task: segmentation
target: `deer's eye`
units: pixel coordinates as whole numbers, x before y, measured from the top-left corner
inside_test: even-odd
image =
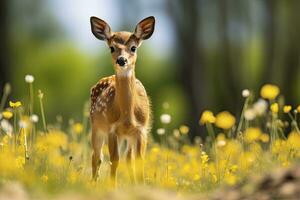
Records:
[[[131,47],[131,52],[135,52],[136,51],[136,47],[134,46]]]
[[[112,53],[115,51],[114,47],[110,47],[111,54]]]

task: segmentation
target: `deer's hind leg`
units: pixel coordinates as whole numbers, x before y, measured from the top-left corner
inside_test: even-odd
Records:
[[[100,166],[102,162],[103,155],[102,153],[102,149],[105,139],[106,138],[102,135],[104,134],[99,133],[99,131],[96,127],[92,127],[92,146],[93,150],[92,159],[92,177],[94,181],[96,181],[98,177],[98,173]]]
[[[147,146],[147,136],[145,132],[140,130],[137,130],[135,134],[136,134],[136,153],[135,151],[136,156],[137,174],[137,175],[139,182],[144,183],[144,162],[145,154]]]

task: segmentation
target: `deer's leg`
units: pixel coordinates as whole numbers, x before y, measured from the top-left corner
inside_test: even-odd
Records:
[[[117,168],[119,164],[119,153],[118,142],[118,138],[116,134],[112,133],[110,133],[108,137],[108,144],[110,157],[111,165],[111,178],[113,182],[113,185],[116,186],[117,184],[116,182],[117,178],[116,176],[117,172]]]
[[[102,148],[104,141],[104,137],[100,135],[99,134],[97,129],[95,128],[93,128],[92,133],[92,146],[93,150],[92,159],[92,172],[93,180],[95,180],[96,181],[98,177],[98,173],[102,160]]]
[[[132,144],[128,141],[127,148],[127,154],[126,158],[127,164],[127,168],[130,178],[130,179],[132,183],[136,183],[136,179],[134,171],[135,171],[132,161],[133,155],[134,157],[133,152],[133,148]]]
[[[141,131],[139,131],[137,132],[136,149],[136,160],[138,171],[137,170],[138,174],[137,172],[139,182],[145,183],[144,182],[144,158],[147,145],[147,135]]]

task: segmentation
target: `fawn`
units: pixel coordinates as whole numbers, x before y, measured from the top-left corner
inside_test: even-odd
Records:
[[[137,57],[137,48],[141,45],[142,41],[150,38],[154,31],[155,21],[155,17],[151,16],[144,19],[138,23],[133,33],[124,31],[118,32],[112,32],[110,26],[104,21],[96,17],[90,18],[92,32],[95,37],[106,42],[111,52],[115,75],[103,78],[91,89],[91,108],[90,113],[92,129],[92,146],[93,150],[92,161],[92,171],[93,179],[97,180],[99,168],[102,161],[102,147],[105,141],[107,141],[109,150],[111,165],[111,179],[116,186],[116,175],[119,162],[121,144],[125,141],[127,145],[126,158],[128,165],[129,174],[132,181],[136,182],[136,174],[134,165],[132,164],[137,156],[140,166],[139,180],[144,181],[144,169],[143,160],[147,143],[147,134],[151,127],[151,115],[150,102],[145,89],[141,82],[135,76],[135,65]]]

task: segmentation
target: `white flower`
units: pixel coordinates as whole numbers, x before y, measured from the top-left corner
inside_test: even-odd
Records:
[[[253,106],[253,108],[256,114],[260,116],[264,114],[266,111],[268,107],[268,105],[266,101],[262,99],[259,99]]]
[[[171,116],[168,114],[162,114],[160,117],[161,122],[164,124],[169,124],[171,121]]]
[[[28,125],[26,121],[22,120],[19,121],[19,127],[21,128],[25,128],[23,129],[27,128]]]
[[[2,121],[1,119],[0,125],[3,130],[8,136],[12,136],[13,128],[11,124],[7,120],[3,119]]]
[[[220,141],[217,141],[217,146],[222,147],[226,145],[226,141],[222,140],[218,140]]]
[[[174,137],[176,138],[180,138],[180,131],[178,129],[174,129],[173,132]]]
[[[251,92],[247,89],[244,89],[242,92],[242,96],[246,98],[247,97],[249,97],[250,93]]]
[[[31,75],[26,75],[25,78],[25,82],[30,83],[34,82],[34,77]]]
[[[30,117],[30,119],[33,123],[37,123],[39,119],[38,115],[34,114],[33,113]]]
[[[248,108],[250,109],[246,109],[244,113],[244,115],[245,119],[249,121],[253,120],[256,116],[256,113],[254,109]]]
[[[165,129],[164,128],[161,128],[157,129],[157,134],[160,135],[164,135],[165,133]]]

